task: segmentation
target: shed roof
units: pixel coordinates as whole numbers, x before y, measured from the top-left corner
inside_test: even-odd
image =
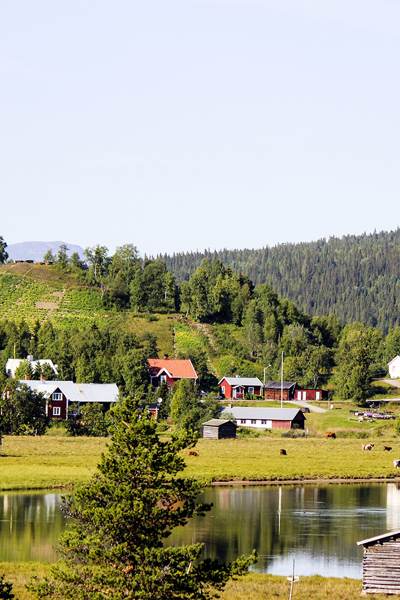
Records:
[[[400,530],[396,530],[396,531],[389,532],[387,533],[360,541],[357,542],[357,545],[364,545],[368,544],[388,538],[393,537],[399,537],[400,535]]]
[[[264,386],[265,389],[281,389],[282,385],[281,381],[277,382],[271,381],[270,382],[266,382]],[[297,384],[295,383],[297,382],[283,382],[283,389],[289,389]]]
[[[151,376],[155,377],[161,373],[159,372],[165,371],[171,378],[182,379],[197,379],[197,374],[192,364],[191,360],[187,359],[148,359],[149,369]]]
[[[69,402],[99,402],[104,403],[117,402],[118,398],[118,386],[114,383],[105,384],[85,383],[75,383],[71,381],[26,380],[19,380],[20,384],[25,384],[37,393],[43,393],[47,398],[58,389],[66,396]]]
[[[231,421],[228,419],[212,419],[202,424],[207,426],[218,427],[226,423],[227,423],[231,422],[236,428],[236,424]]]
[[[260,386],[262,385],[261,381],[257,378],[235,377],[223,377],[219,382],[219,386],[224,379],[228,384],[236,387],[241,386]]]
[[[235,419],[255,419],[279,421],[293,421],[300,412],[301,417],[305,419],[304,415],[300,409],[283,408],[241,407],[233,407],[231,408],[224,408],[221,412],[221,416],[223,416],[225,412],[233,415]]]

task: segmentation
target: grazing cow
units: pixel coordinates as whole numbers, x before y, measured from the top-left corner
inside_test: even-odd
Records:
[[[327,439],[329,438],[336,439],[336,435],[335,432],[327,432],[326,435]]]
[[[391,451],[392,449],[392,447],[390,447],[384,446],[383,449],[383,451]]]
[[[372,450],[372,446],[373,448],[374,444],[362,444],[362,450],[366,450],[368,451]]]
[[[199,454],[195,451],[189,451],[188,455],[191,456],[199,457]]]
[[[280,449],[280,454],[283,455],[287,455],[287,453],[285,449]]]
[[[400,460],[394,460],[393,463],[394,468],[396,468],[396,469],[400,467]]]

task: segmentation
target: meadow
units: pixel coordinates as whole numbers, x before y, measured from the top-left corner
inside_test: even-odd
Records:
[[[251,573],[234,581],[230,581],[220,596],[221,600],[286,600],[289,596],[290,582],[284,577]],[[294,585],[293,600],[329,600],[333,598],[337,600],[355,600],[359,598],[361,590],[361,580],[332,578],[326,578],[319,576],[303,577]],[[37,597],[25,589],[25,585],[29,583],[31,575],[42,578],[50,574],[51,564],[33,563],[0,563],[0,573],[5,573],[5,580],[13,584],[13,590],[18,600],[33,600]],[[377,595],[373,594],[367,596],[373,600],[389,598],[389,596],[382,594]]]
[[[271,437],[267,434],[263,437],[240,438],[229,440],[215,440],[199,439],[196,448],[199,457],[188,456],[187,451],[183,454],[187,464],[184,474],[206,482],[253,481],[298,481],[318,479],[330,480],[341,479],[397,478],[400,473],[393,468],[393,458],[400,458],[400,440],[392,437],[369,437],[367,441],[375,444],[371,452],[361,450],[362,439],[348,438],[332,440],[321,437],[313,438],[291,438]],[[0,490],[41,489],[78,485],[88,480],[96,469],[100,455],[106,448],[107,439],[101,438],[46,436],[39,437],[26,437],[4,436],[1,460]],[[391,452],[383,452],[383,446],[393,447]],[[281,447],[287,451],[286,457],[280,454]]]

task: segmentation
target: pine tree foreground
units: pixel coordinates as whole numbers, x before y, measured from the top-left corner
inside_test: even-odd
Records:
[[[242,557],[227,565],[211,559],[200,560],[203,543],[179,547],[164,547],[163,542],[177,525],[185,525],[190,517],[205,514],[212,506],[205,504],[196,504],[195,500],[202,487],[201,482],[177,476],[186,466],[179,451],[195,446],[195,435],[184,434],[162,442],[156,434],[156,421],[147,413],[141,412],[134,400],[126,399],[113,409],[112,437],[106,453],[102,455],[98,470],[89,483],[77,489],[75,494],[63,497],[63,512],[74,521],[60,538],[59,545],[60,559],[52,569],[52,577],[43,581],[34,580],[28,588],[40,598],[94,600],[168,600],[181,598],[197,600],[205,600],[215,597],[231,577],[243,574],[257,560],[255,551],[250,557]]]

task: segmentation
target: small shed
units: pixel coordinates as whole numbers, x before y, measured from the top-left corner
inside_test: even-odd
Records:
[[[223,439],[236,438],[236,431],[237,427],[235,423],[230,420],[220,419],[212,419],[203,424],[203,438],[210,439]]]
[[[363,545],[364,549],[363,558],[363,570],[362,595],[383,593],[400,595],[400,530],[398,530],[367,539],[357,542],[357,545]]]

